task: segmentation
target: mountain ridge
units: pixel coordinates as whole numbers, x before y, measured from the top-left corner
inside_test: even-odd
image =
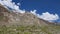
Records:
[[[16,10],[11,11],[11,10],[5,8],[4,6],[0,5],[0,34],[60,34],[60,26],[56,26],[58,25],[55,23],[46,21],[40,18],[39,18],[31,13],[29,12],[22,13],[16,12]]]
[[[22,14],[22,13],[17,12],[16,11],[14,12],[14,11],[10,11],[1,5],[0,5],[0,15],[3,14],[6,17],[6,21],[8,21],[9,22],[9,20],[8,19],[10,19],[12,22],[15,15],[15,18],[17,21],[18,19],[16,19],[16,18],[19,18],[17,16],[18,16],[20,17],[23,16],[24,19],[24,15],[26,19],[28,15],[28,20],[31,17],[33,19],[33,16],[35,20],[35,17],[36,17],[36,19],[38,19],[39,22],[40,22],[39,20],[42,20],[42,21],[46,22],[46,24],[56,24],[51,22],[47,23],[48,21],[46,21],[40,18],[39,18],[31,13],[30,12],[26,12]],[[31,16],[29,17],[29,16]],[[19,19],[20,20],[20,19]]]

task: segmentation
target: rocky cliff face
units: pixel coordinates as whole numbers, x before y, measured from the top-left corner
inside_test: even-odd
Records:
[[[7,9],[1,5],[0,6],[0,34],[60,34],[60,26],[53,25],[56,23],[52,23],[39,18],[31,13],[30,12],[20,13],[15,12]],[[11,25],[11,26],[10,27],[10,25]]]

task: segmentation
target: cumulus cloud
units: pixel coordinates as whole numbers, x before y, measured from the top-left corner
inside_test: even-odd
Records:
[[[29,12],[35,15],[36,15],[36,11],[38,10],[33,10],[32,12],[32,10]]]
[[[0,0],[0,4],[6,7],[10,7],[9,8],[17,10],[17,12],[24,13],[26,12],[24,10],[20,10],[19,7],[20,3],[17,3],[17,6],[14,1],[13,3],[12,0]]]
[[[35,15],[39,18],[46,20],[51,22],[51,21],[59,19],[59,16],[56,14],[51,14],[48,12],[42,13],[42,15],[36,13],[36,10],[34,10],[30,12]]]
[[[41,16],[40,14],[40,18],[41,18],[45,20],[55,20],[59,19],[59,16],[56,14],[50,14],[49,12],[45,12],[44,14],[43,12]]]

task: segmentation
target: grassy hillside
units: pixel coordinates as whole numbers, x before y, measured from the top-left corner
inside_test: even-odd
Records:
[[[40,26],[36,25],[24,26],[23,25],[17,26],[19,25],[15,26],[17,25],[8,26],[2,25],[4,26],[0,26],[0,34],[59,34],[60,32],[60,26]]]

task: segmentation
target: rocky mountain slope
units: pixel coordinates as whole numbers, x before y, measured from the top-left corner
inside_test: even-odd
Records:
[[[49,22],[39,18],[31,13],[30,12],[20,13],[9,10],[4,7],[5,6],[0,5],[0,34],[60,34],[60,26],[58,26],[54,23]]]
[[[21,13],[16,12],[7,10],[7,9],[2,6],[0,6],[0,14],[1,20],[0,18],[1,21],[0,22],[3,22],[0,24],[4,25],[2,24],[11,24],[9,25],[14,24],[18,24],[18,22],[20,26],[20,24],[23,25],[27,25],[25,24],[30,25],[36,24],[35,23],[40,25],[43,23],[45,26],[45,21],[44,21],[41,19],[40,19],[36,16],[29,12]],[[41,24],[40,24],[40,23],[41,23]]]

